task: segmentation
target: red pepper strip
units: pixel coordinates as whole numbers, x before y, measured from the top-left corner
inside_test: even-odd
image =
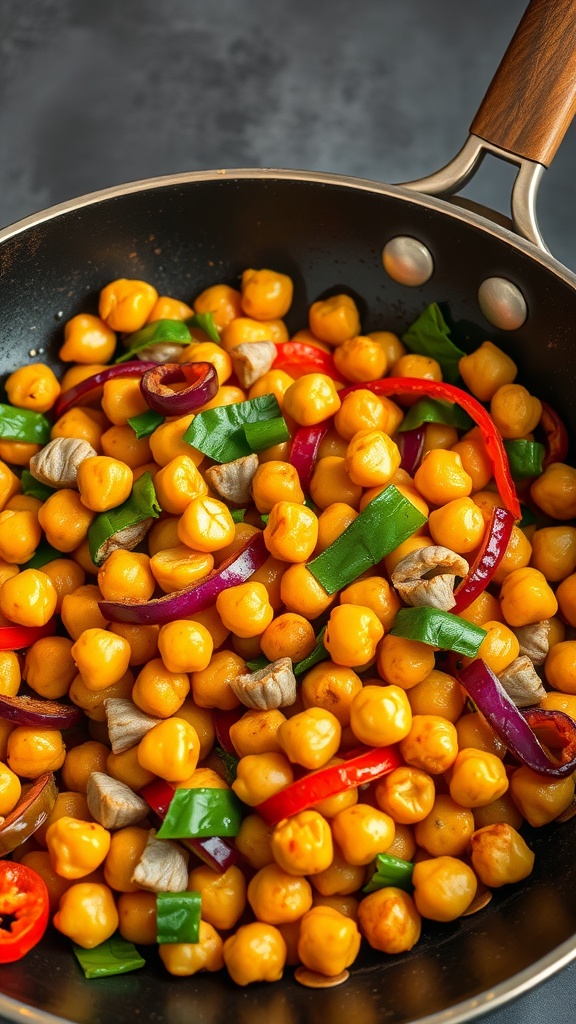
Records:
[[[377,748],[368,748],[362,753],[338,764],[331,765],[302,777],[256,806],[254,809],[268,825],[274,825],[281,820],[296,814],[322,800],[335,795],[347,789],[356,788],[388,773],[403,764],[398,749],[394,746]]]
[[[237,757],[238,755],[230,736],[230,728],[234,724],[242,717],[246,710],[245,705],[229,710],[225,710],[214,708],[212,712],[212,718],[214,725],[217,741],[221,748],[227,753]]]
[[[136,360],[121,364],[109,366],[95,374],[81,381],[76,385],[61,394],[54,410],[55,419],[60,418],[66,411],[78,403],[81,399],[85,398],[93,391],[105,384],[108,380],[127,377],[141,377],[148,370],[157,366],[158,364],[141,360]]]
[[[220,872],[224,871],[238,860],[238,853],[223,837],[211,837],[203,839],[196,838],[182,839],[178,841],[199,857],[214,870]],[[164,819],[175,792],[167,781],[157,778],[140,790],[139,794],[162,821]]]
[[[494,575],[506,551],[511,535],[514,524],[514,517],[509,510],[497,507],[493,510],[489,527],[485,534],[482,545],[468,574],[454,591],[455,605],[451,610],[454,614],[458,614],[469,606],[487,587]]]
[[[542,401],[542,409],[540,425],[546,436],[546,444],[547,450],[543,462],[543,468],[554,462],[564,462],[567,456],[569,448],[568,432],[563,422],[553,408],[549,406],[546,402]]]
[[[195,363],[164,363],[146,371],[140,382],[141,390],[150,408],[164,416],[182,416],[194,411],[213,399],[218,391],[219,385],[217,373],[213,365],[207,362]],[[170,385],[177,383],[186,383],[188,386],[176,392]]]
[[[320,372],[342,383],[342,378],[335,366],[332,354],[305,342],[290,341],[276,344],[278,354],[273,364],[274,369],[283,369],[290,374],[290,367],[294,367],[304,372]]]
[[[34,626],[12,625],[0,627],[0,651],[11,651],[21,649],[30,646],[37,640],[46,636],[51,636],[55,633],[56,623],[55,618],[51,618],[44,626]]]
[[[49,918],[49,903],[47,887],[41,876],[34,870],[22,864],[3,860],[0,864],[0,939],[0,963],[9,963],[19,960],[39,942],[45,932]],[[7,929],[3,923],[4,917],[13,919]]]
[[[264,540],[263,533],[260,531],[253,535],[244,547],[233,554],[199,582],[187,588],[147,601],[100,601],[99,605],[101,612],[108,621],[119,621],[141,624],[160,624],[174,620],[189,617],[211,605],[223,590],[244,582],[261,567],[269,556]]]
[[[511,476],[507,455],[502,439],[486,409],[472,396],[456,386],[443,382],[432,381],[419,378],[405,378],[389,377],[375,381],[352,385],[339,391],[339,396],[342,400],[353,391],[359,388],[367,389],[377,394],[386,396],[407,394],[427,395],[433,398],[444,399],[458,404],[466,411],[480,428],[483,440],[493,468],[494,478],[505,506],[514,516],[514,520],[521,520],[522,514],[515,486]]]
[[[310,482],[318,452],[321,443],[329,429],[329,421],[312,426],[299,428],[294,435],[290,451],[289,461],[297,470],[302,489],[305,493],[309,492]]]

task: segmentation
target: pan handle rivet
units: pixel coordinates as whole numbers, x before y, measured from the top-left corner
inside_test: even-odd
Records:
[[[515,330],[522,326],[526,320],[528,312],[526,301],[520,289],[509,280],[499,277],[492,277],[484,280],[481,284],[478,291],[478,299],[481,310],[487,321],[493,326],[499,329],[508,331]]]
[[[382,260],[384,268],[390,277],[398,283],[407,286],[419,286],[427,282],[433,273],[434,265],[432,254],[426,246],[417,239],[409,236],[396,236],[388,241],[384,246],[382,253]]]

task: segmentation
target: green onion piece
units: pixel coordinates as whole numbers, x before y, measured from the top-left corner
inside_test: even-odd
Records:
[[[231,517],[234,523],[242,523],[247,510],[245,507],[241,509],[229,509]]]
[[[543,460],[545,453],[545,448],[541,443],[522,439],[504,440],[504,444],[508,457],[512,479],[519,480],[542,475],[543,470]]]
[[[161,319],[146,325],[140,330],[128,336],[125,340],[128,350],[114,361],[118,364],[133,359],[135,354],[151,345],[163,342],[168,342],[176,344],[187,345],[191,343],[192,338],[185,322],[176,320]]]
[[[389,485],[367,504],[357,517],[333,543],[306,566],[329,595],[347,586],[363,572],[378,562],[411,536],[426,522],[426,517],[393,485]]]
[[[50,440],[51,424],[48,418],[42,414],[26,409],[17,408],[9,404],[0,403],[0,439],[4,441],[16,441],[44,445]]]
[[[396,636],[425,643],[440,649],[451,650],[469,657],[475,657],[482,642],[487,635],[487,631],[449,612],[426,606],[401,609],[397,614],[390,632]]]
[[[195,327],[203,330],[214,343],[220,344],[220,336],[215,324],[212,313],[196,313],[189,317],[183,322],[190,328]]]
[[[201,893],[196,891],[184,891],[180,892],[157,892],[156,897],[156,918],[157,944],[195,943],[199,941],[200,916],[201,912]]]
[[[450,330],[444,319],[437,303],[431,303],[402,336],[402,341],[410,351],[433,358],[441,365],[444,379],[454,384],[458,382],[460,378],[458,365],[460,359],[466,354],[450,340]]]
[[[232,790],[201,788],[194,789],[182,788],[176,790],[170,804],[165,818],[156,836],[160,839],[231,837],[237,835],[240,826],[242,815],[240,802]]]
[[[246,423],[243,428],[247,442],[252,452],[257,452],[289,440],[291,436],[284,418],[282,416],[262,422]]]
[[[239,758],[226,750],[220,746],[216,746],[214,749],[216,754],[221,762],[224,772],[225,780],[230,786],[237,776],[237,769]]]
[[[391,886],[411,892],[412,888],[412,876],[414,868],[413,863],[388,854],[378,854],[376,858],[376,871],[362,891],[367,894],[382,888]]]
[[[326,630],[326,625],[319,632],[313,649],[308,656],[297,663],[293,665],[293,671],[296,676],[306,672],[315,665],[328,658],[328,653],[324,645],[324,637]]]
[[[110,938],[90,950],[73,943],[73,950],[87,979],[110,976],[126,973],[145,966],[145,961],[132,943],[125,940],[117,933]]]
[[[426,423],[441,423],[465,431],[469,430],[474,426],[474,422],[461,407],[456,404],[443,400],[428,398],[423,398],[413,405],[407,412],[397,431],[401,432],[415,429]]]
[[[246,424],[270,420],[280,417],[280,408],[274,395],[268,394],[254,399],[206,410],[195,415],[183,436],[183,440],[219,463],[228,462],[252,454],[244,430]]]
[[[89,528],[88,535],[90,556],[95,565],[100,565],[115,547],[127,547],[127,543],[123,543],[122,532],[159,516],[161,511],[150,472],[145,472],[135,481],[130,496],[124,503],[97,516]]]
[[[271,662],[263,655],[253,659],[246,662],[247,667],[251,673],[259,671],[267,666]]]
[[[164,416],[151,409],[149,409],[144,412],[128,419],[128,423],[134,431],[138,439],[151,435],[157,427],[161,425],[165,420]]]
[[[24,494],[34,497],[42,501],[46,501],[48,497],[55,493],[54,489],[40,482],[32,475],[28,469],[23,469],[21,477],[22,490]]]
[[[62,552],[51,546],[44,537],[41,541],[33,556],[27,562],[21,566],[22,569],[35,568],[40,568],[49,562],[63,557]]]

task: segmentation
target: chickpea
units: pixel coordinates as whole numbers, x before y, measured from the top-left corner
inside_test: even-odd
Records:
[[[461,856],[466,852],[470,838],[475,828],[474,818],[471,810],[457,803],[448,794],[438,793],[435,799],[433,807],[428,816],[415,824],[414,831],[416,842],[435,858],[446,855],[453,857]]]
[[[506,884],[518,882],[527,877],[532,872],[535,856],[519,833],[507,823],[499,823],[475,830],[471,838],[471,855],[472,865],[481,882],[491,888],[496,888]]]
[[[476,893],[477,883],[474,873],[470,867],[458,858],[450,856],[439,856],[433,859],[421,861],[415,865],[413,874],[414,894],[414,902],[420,914],[424,917],[432,920],[445,922],[454,920],[462,915],[471,903]]]
[[[280,868],[291,875],[314,875],[329,867],[333,858],[333,846],[330,828],[326,820],[315,810],[306,810],[278,823],[272,832],[271,845],[273,855]]]
[[[373,948],[389,954],[395,954],[405,952],[411,949],[419,939],[421,932],[421,918],[413,899],[408,893],[393,886],[389,886],[371,893],[361,901],[358,911],[359,922],[362,933]]]
[[[361,939],[356,923],[351,918],[328,906],[315,906],[306,913],[302,919],[298,944],[298,954],[302,962],[308,969],[330,977],[339,974],[354,962],[359,952]]]
[[[256,917],[260,921],[275,925],[297,920],[312,906],[312,892],[310,884],[305,877],[290,874],[274,863],[265,866],[258,871],[249,882],[247,891],[248,901]]]

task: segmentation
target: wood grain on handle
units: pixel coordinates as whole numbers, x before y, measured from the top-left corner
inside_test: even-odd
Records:
[[[518,156],[549,165],[576,111],[576,0],[531,0],[471,126],[472,133]]]

